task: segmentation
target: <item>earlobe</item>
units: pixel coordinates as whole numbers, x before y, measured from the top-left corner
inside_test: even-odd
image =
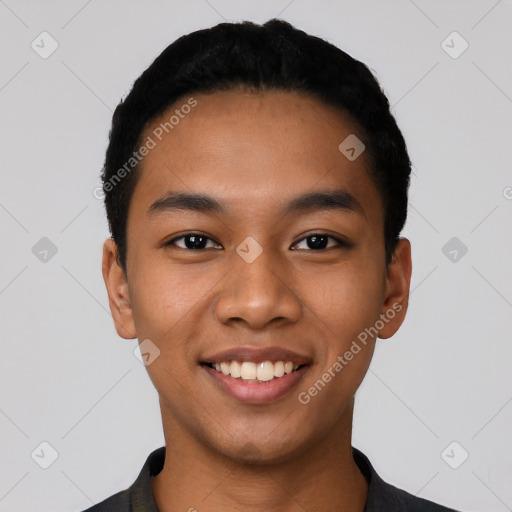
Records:
[[[119,336],[125,339],[133,339],[137,337],[131,304],[131,301],[127,279],[117,257],[118,252],[116,243],[111,237],[104,241],[103,249],[102,272],[107,291],[109,300],[109,305],[117,332]]]
[[[396,333],[403,322],[405,318],[408,306],[408,302],[412,269],[411,250],[411,246],[410,241],[406,238],[400,238],[394,253],[392,260],[387,269],[386,286],[384,301],[382,306],[380,318],[384,325],[379,331],[378,337],[384,339],[391,337]]]

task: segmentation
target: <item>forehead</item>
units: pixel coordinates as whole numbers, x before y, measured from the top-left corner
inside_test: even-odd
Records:
[[[381,202],[369,173],[368,160],[364,152],[354,160],[349,160],[338,147],[347,137],[360,136],[356,126],[342,111],[328,106],[311,97],[293,92],[269,91],[261,93],[225,91],[208,94],[193,94],[194,108],[182,108],[191,104],[190,96],[179,100],[147,126],[142,135],[142,140],[153,139],[154,146],[139,164],[140,178],[132,198],[133,208],[147,211],[154,201],[173,190],[213,195],[236,207],[268,209],[270,202],[280,206],[286,197],[292,198],[310,191],[342,188],[356,197],[365,211]]]

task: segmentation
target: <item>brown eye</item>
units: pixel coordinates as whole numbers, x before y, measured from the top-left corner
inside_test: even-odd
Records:
[[[203,235],[196,233],[189,233],[191,234],[186,234],[171,240],[164,245],[169,246],[175,245],[183,249],[190,250],[199,250],[212,247],[207,247],[208,241],[212,242],[216,244],[213,240]],[[183,245],[180,245],[175,242],[183,239]]]
[[[348,247],[347,243],[335,237],[328,235],[324,233],[315,233],[305,237],[294,245],[294,248],[305,241],[307,245],[306,249],[317,250],[322,250],[334,247]],[[336,243],[333,245],[329,245],[329,239],[333,240]],[[305,250],[303,248],[298,250]]]

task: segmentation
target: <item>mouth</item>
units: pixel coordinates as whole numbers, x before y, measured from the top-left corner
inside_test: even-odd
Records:
[[[205,366],[218,373],[228,376],[232,379],[242,382],[256,384],[270,382],[277,379],[281,379],[285,376],[303,369],[307,364],[300,365],[291,361],[272,361],[268,360],[259,362],[231,360],[233,361],[211,362],[204,362],[200,365]]]
[[[311,360],[286,351],[277,350],[273,351],[238,351],[229,351],[201,362],[200,366],[219,391],[241,402],[252,404],[266,404],[274,402],[290,394],[311,367]]]

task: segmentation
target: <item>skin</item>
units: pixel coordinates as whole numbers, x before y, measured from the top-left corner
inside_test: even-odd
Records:
[[[306,405],[299,403],[298,392],[307,391],[349,348],[358,335],[398,303],[402,309],[379,330],[379,338],[389,338],[398,330],[406,314],[411,272],[410,241],[401,237],[390,266],[385,266],[382,201],[368,171],[365,153],[351,162],[338,149],[338,144],[357,129],[344,113],[299,93],[231,91],[194,95],[198,105],[145,157],[140,166],[141,175],[130,204],[127,231],[127,273],[119,266],[114,240],[104,241],[103,272],[117,334],[126,339],[152,340],[161,353],[146,369],[159,395],[167,455],[163,471],[151,479],[153,493],[160,512],[186,511],[194,507],[200,512],[272,510],[278,512],[363,511],[368,486],[351,455],[353,398],[370,364],[376,338],[369,338],[366,346]],[[202,356],[243,344],[259,347],[277,345],[310,357],[311,365],[300,383],[287,395],[272,403],[251,404],[238,401],[220,390],[199,364]],[[304,193],[342,188],[350,192],[362,206],[362,211],[321,209],[282,216],[279,210],[293,198]],[[169,211],[148,215],[149,206],[169,190],[211,195],[229,207],[228,214]],[[264,250],[256,260],[248,264],[235,250],[248,235],[254,238]],[[192,232],[209,238],[207,249],[187,250],[183,237],[167,247],[165,243]],[[313,232],[346,239],[351,247],[338,246],[334,238],[317,250],[307,241]],[[172,114],[176,104],[144,131],[144,137]]]

